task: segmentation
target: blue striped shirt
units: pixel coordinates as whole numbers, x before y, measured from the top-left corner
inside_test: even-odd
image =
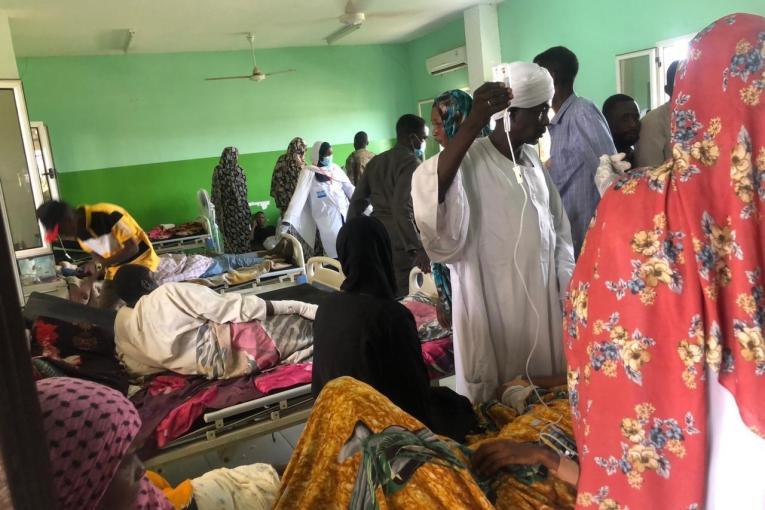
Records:
[[[586,232],[600,200],[600,196],[594,182],[594,176],[599,163],[599,157],[604,154],[615,154],[616,150],[605,118],[596,106],[589,100],[572,94],[561,106],[551,121],[549,128],[551,137],[550,175],[560,194],[570,222],[575,254],[578,257]]]

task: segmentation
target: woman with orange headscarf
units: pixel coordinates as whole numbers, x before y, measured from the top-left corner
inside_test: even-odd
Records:
[[[569,288],[564,329],[569,369],[569,385],[581,471],[578,487],[578,508],[638,509],[765,508],[765,491],[758,468],[765,453],[765,344],[762,331],[765,319],[765,230],[761,218],[765,196],[765,18],[744,13],[724,17],[700,32],[690,45],[688,60],[679,68],[672,103],[672,158],[659,167],[633,170],[604,194]]]

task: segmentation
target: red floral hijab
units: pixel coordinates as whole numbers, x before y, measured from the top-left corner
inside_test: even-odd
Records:
[[[566,307],[564,338],[569,366],[569,384],[581,465],[579,508],[703,508],[706,492],[708,374],[717,378],[734,396],[744,423],[762,437],[765,433],[765,340],[765,230],[762,217],[765,200],[765,18],[744,13],[724,17],[700,32],[691,44],[688,59],[678,70],[672,104],[673,158],[657,168],[637,170],[619,181],[604,196],[591,227],[569,289]]]

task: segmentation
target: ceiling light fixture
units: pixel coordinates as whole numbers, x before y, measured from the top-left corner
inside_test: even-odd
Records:
[[[342,38],[361,28],[361,23],[357,24],[346,25],[335,32],[326,37],[327,44],[332,44]]]

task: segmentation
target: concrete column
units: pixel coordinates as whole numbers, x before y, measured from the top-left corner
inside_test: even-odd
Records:
[[[498,23],[497,4],[481,4],[464,11],[465,34],[468,65],[469,83],[471,90],[474,90],[486,81],[490,81],[492,77],[492,67],[501,63],[501,56]]]
[[[0,79],[18,79],[19,75],[16,60],[9,24],[7,16],[0,15]]]

